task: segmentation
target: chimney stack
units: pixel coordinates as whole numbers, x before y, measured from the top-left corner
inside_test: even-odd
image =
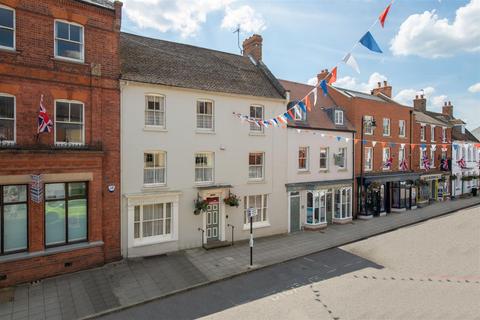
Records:
[[[253,34],[252,36],[248,38],[243,41],[243,55],[246,56],[251,56],[257,61],[261,61],[262,59],[262,45],[263,39],[260,35],[256,34]]]
[[[442,108],[442,114],[449,116],[451,118],[453,118],[453,104],[452,106],[451,101],[448,101],[448,104],[445,100],[444,105]]]
[[[414,110],[424,112],[426,111],[426,103],[427,101],[423,94],[421,95],[416,95],[415,99],[413,101]]]
[[[381,82],[379,82],[377,84],[377,88],[372,89],[371,92],[372,95],[377,95],[380,93],[390,98],[392,98],[392,86],[388,85],[388,83],[387,81],[383,81],[383,85],[383,87]]]
[[[331,74],[329,74],[329,70],[328,69],[324,69],[319,73],[317,75],[317,83],[319,83],[324,79],[328,82],[331,76]]]

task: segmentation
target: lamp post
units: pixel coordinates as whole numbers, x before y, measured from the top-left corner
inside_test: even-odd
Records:
[[[360,212],[361,214],[362,207],[361,203],[364,202],[364,204],[363,208],[365,209],[365,214],[366,212],[366,189],[365,192],[365,199],[362,199],[362,195],[364,188],[364,136],[365,132],[364,128],[367,123],[372,129],[376,129],[376,123],[374,118],[369,119],[365,119],[365,115],[362,115],[361,130],[361,156],[360,163],[361,169],[360,190],[359,194],[360,202]],[[373,162],[372,165],[373,167]]]

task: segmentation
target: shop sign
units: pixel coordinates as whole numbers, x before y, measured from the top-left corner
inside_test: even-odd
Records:
[[[43,194],[43,183],[41,175],[31,175],[32,182],[31,180],[30,185],[30,196],[32,201],[36,203],[40,203],[42,202]]]
[[[434,174],[430,175],[424,175],[419,178],[426,181],[431,181],[441,179],[442,174]]]

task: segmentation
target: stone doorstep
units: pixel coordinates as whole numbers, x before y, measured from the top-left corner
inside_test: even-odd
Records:
[[[330,245],[325,248],[319,250],[315,249],[307,253],[304,252],[297,255],[294,255],[286,259],[280,259],[272,263],[263,265],[256,268],[246,268],[238,272],[229,275],[225,277],[218,278],[200,283],[162,295],[146,300],[131,304],[113,308],[94,314],[86,316],[80,319],[81,320],[93,319],[105,315],[113,313],[139,305],[145,304],[152,301],[168,297],[180,293],[189,291],[199,287],[201,287],[225,280],[247,273],[263,269],[276,264],[286,262],[292,260],[311,254],[327,250],[334,247],[344,246],[350,243],[360,241],[367,238],[383,234],[388,232],[397,230],[399,228],[412,225],[448,214],[479,205],[480,201],[458,208],[450,208],[445,212],[433,215],[423,216],[408,223],[401,224],[394,227],[380,228],[369,235],[360,237],[360,238],[351,240],[349,239],[346,243]]]

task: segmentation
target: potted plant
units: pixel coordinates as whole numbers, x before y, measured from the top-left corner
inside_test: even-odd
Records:
[[[235,195],[236,194],[230,193],[228,197],[224,198],[224,203],[232,207],[239,207],[239,202],[240,202],[239,198]]]
[[[194,208],[194,213],[195,215],[199,215],[202,212],[206,211],[208,206],[208,202],[206,200],[198,198],[198,199],[194,201],[195,209]]]

